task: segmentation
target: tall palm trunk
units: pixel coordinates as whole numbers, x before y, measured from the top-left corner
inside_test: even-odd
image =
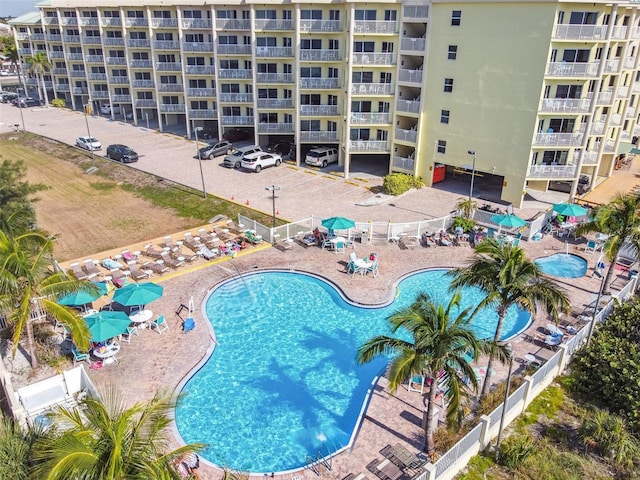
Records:
[[[35,339],[33,329],[32,320],[30,319],[26,321],[27,339],[30,354],[31,358],[31,363],[32,369],[37,369],[39,365],[36,350],[35,343]]]
[[[431,381],[430,390],[428,396],[428,403],[426,413],[427,416],[425,424],[425,453],[430,454],[434,452],[435,448],[434,439],[433,440],[434,429],[433,420],[433,411],[435,407],[435,399],[437,391],[437,379],[430,375],[427,379]]]
[[[492,367],[494,360],[493,356],[489,356],[488,363],[482,388],[480,395],[480,399],[484,398],[484,397],[489,391],[491,384]],[[506,316],[506,309],[500,307],[498,313],[499,317],[494,338],[494,342],[499,342],[501,337],[501,333],[503,328],[503,324]]]
[[[39,74],[38,75],[40,76],[43,93],[43,97],[45,104],[46,107],[49,107],[49,104],[47,91],[43,73]]]
[[[615,268],[616,263],[619,257],[620,248],[618,249],[615,254],[611,261],[611,265],[607,271],[606,275],[602,289],[603,294],[608,294],[609,290],[609,286],[611,282]]]

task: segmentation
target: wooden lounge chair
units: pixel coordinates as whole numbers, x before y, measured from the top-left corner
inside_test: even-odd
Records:
[[[164,252],[162,256],[162,260],[164,261],[164,265],[175,269],[183,265],[184,261],[177,260],[177,259],[170,256],[168,252]]]
[[[141,270],[135,262],[129,262],[128,265],[130,273],[131,278],[137,281],[146,279],[150,278],[153,272],[151,269]]]
[[[102,276],[102,272],[97,266],[93,259],[86,259],[83,263],[83,268],[87,273],[90,277],[95,276]]]
[[[124,250],[121,252],[122,258],[127,263],[132,261],[136,262],[140,259],[128,250]]]
[[[74,262],[70,264],[70,268],[73,275],[79,280],[88,280],[93,278],[97,276],[95,275],[90,275],[84,270],[82,268],[78,262]]]
[[[198,230],[198,235],[200,239],[201,242],[206,244],[210,248],[218,245],[214,245],[214,241],[217,241],[219,246],[219,239],[217,235],[218,234],[213,235],[207,232],[206,229],[202,228]]]
[[[152,261],[146,262],[141,266],[143,270],[147,269],[152,271],[154,273],[161,275],[169,271],[169,267],[165,265],[163,260],[161,259],[154,262]]]
[[[170,249],[168,250],[174,251],[175,249],[179,249],[179,247],[173,240],[171,236],[165,236],[164,239],[164,244],[163,242],[164,247]]]
[[[162,255],[164,252],[164,250],[159,250],[155,248],[152,244],[149,244],[145,245],[145,249],[143,253],[147,256],[151,257],[152,258],[161,259]]]
[[[114,286],[118,288],[120,288],[124,286],[126,282],[126,280],[121,270],[119,269],[111,269],[109,272],[109,276],[111,276],[111,281]]]
[[[182,259],[187,262],[191,263],[199,258],[199,255],[196,253],[187,251],[175,250],[177,251],[170,252],[170,256],[175,259],[178,260]]]
[[[184,236],[184,245],[186,245],[189,249],[195,253],[198,253],[202,244],[194,238],[190,232],[186,232]]]

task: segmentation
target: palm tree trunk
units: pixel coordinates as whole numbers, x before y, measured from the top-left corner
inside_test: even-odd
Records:
[[[31,358],[31,363],[32,369],[38,369],[39,364],[36,352],[34,335],[32,322],[29,318],[26,323],[27,335],[27,340],[30,354]]]
[[[428,396],[428,402],[426,414],[427,416],[425,424],[425,453],[430,454],[434,452],[435,448],[433,437],[435,426],[433,424],[433,411],[435,404],[435,399],[437,391],[437,379],[431,376],[428,378],[431,382],[430,389]]]
[[[494,361],[493,356],[489,356],[488,363],[482,388],[479,399],[482,399],[489,391],[491,384],[492,366]],[[499,342],[501,337],[501,333],[503,326],[504,320],[506,316],[506,309],[500,308],[499,311],[499,318],[494,337],[494,342]]]
[[[602,287],[602,294],[609,294],[609,286],[615,270],[615,266],[617,261],[619,257],[619,248],[615,254],[611,261],[611,265],[607,271],[603,286]]]
[[[48,95],[44,78],[44,74],[42,74],[40,75],[43,92],[43,97],[45,104],[46,107],[49,107]]]

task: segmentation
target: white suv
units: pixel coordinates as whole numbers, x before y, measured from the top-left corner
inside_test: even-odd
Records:
[[[246,155],[242,159],[241,166],[246,169],[253,170],[256,172],[260,172],[264,168],[272,166],[279,166],[282,161],[282,156],[275,153],[257,152]]]

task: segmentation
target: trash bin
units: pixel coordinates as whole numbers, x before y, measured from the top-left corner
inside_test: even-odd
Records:
[[[628,273],[628,278],[629,280],[633,279],[633,278],[638,276],[638,270],[636,270],[630,269]]]

